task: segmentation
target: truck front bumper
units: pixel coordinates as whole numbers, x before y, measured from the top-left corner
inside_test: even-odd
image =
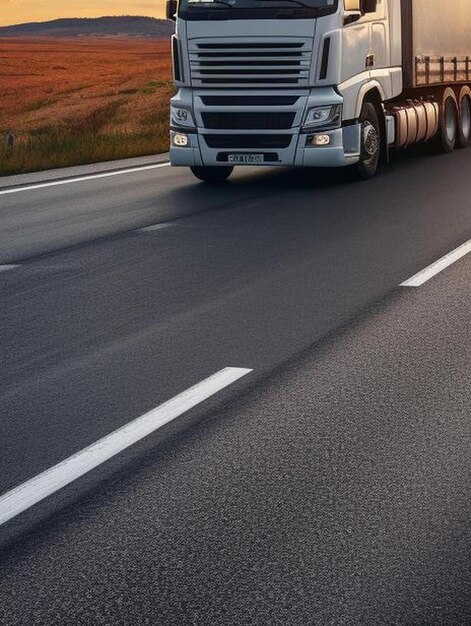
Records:
[[[256,166],[331,167],[344,167],[359,161],[360,146],[360,124],[350,124],[334,129],[316,129],[306,133],[301,130],[307,109],[314,106],[337,105],[342,103],[342,98],[332,87],[309,90],[297,90],[290,92],[261,91],[247,92],[196,91],[189,89],[181,89],[172,100],[173,106],[190,110],[194,128],[174,127],[171,132],[171,144],[170,157],[172,165],[183,166],[227,166],[230,162],[231,155],[263,155],[263,160]]]
[[[298,134],[291,137],[290,145],[286,148],[273,150],[269,152],[257,149],[215,149],[207,146],[203,133],[185,133],[189,141],[186,147],[172,146],[170,150],[170,159],[173,166],[227,166],[227,154],[256,154],[263,153],[270,158],[256,166],[311,167],[344,167],[358,162],[360,157],[360,125],[356,124],[318,134],[329,137],[329,144],[318,146],[306,144],[309,138],[315,135]],[[175,131],[172,131],[172,144]]]

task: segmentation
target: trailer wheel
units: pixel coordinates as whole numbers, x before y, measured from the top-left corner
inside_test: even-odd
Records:
[[[377,110],[373,103],[367,102],[363,104],[360,118],[361,126],[361,137],[360,158],[359,162],[352,167],[357,178],[364,180],[373,178],[377,174],[381,150],[381,129]]]
[[[443,94],[441,110],[440,111],[440,132],[439,137],[441,150],[446,153],[452,152],[458,142],[459,118],[459,114],[458,107],[455,95],[451,88],[447,88]]]
[[[232,167],[210,167],[195,166],[190,168],[195,177],[202,181],[210,184],[219,183],[226,181],[232,173],[234,168]]]
[[[458,147],[463,148],[467,147],[469,145],[471,138],[471,90],[467,87],[463,87],[460,94],[459,111],[459,122],[458,143]]]

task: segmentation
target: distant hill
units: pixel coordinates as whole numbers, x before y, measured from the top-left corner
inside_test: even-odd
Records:
[[[175,31],[173,22],[166,20],[140,16],[111,16],[96,18],[75,18],[59,19],[51,21],[27,23],[3,27],[0,27],[0,37],[113,37],[138,37],[157,38],[168,37]]]

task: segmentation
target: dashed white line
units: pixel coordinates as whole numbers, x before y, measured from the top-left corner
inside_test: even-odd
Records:
[[[156,224],[136,229],[136,232],[151,232],[160,230],[175,226],[176,224],[172,222],[166,222],[164,223]]]
[[[420,287],[432,278],[471,252],[471,240],[470,240],[415,275],[411,278],[400,285],[402,287]]]
[[[4,189],[0,190],[0,195],[4,195],[35,190],[43,188],[75,183],[102,178],[112,177],[149,170],[157,169],[170,166],[169,162],[162,163],[119,170],[76,177],[74,178],[64,179],[34,184],[8,189]]]
[[[228,367],[216,373],[161,405],[72,456],[8,492],[0,497],[0,525],[4,524],[29,508],[77,479],[186,412],[251,372],[252,369]]]
[[[21,265],[16,265],[10,264],[8,265],[0,265],[0,272],[4,272],[18,268]]]

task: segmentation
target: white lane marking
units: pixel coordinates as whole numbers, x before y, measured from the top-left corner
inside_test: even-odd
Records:
[[[139,228],[140,229],[136,229],[136,232],[151,232],[160,230],[175,226],[177,224],[170,222],[166,222],[168,223],[162,223],[148,226]]]
[[[471,239],[469,241],[443,257],[434,263],[418,273],[411,278],[400,285],[402,287],[420,287],[432,278],[443,271],[448,267],[471,252]]]
[[[18,268],[21,265],[8,264],[6,265],[0,265],[0,272],[4,272]]]
[[[122,175],[171,166],[169,162],[164,162],[164,163],[142,166],[109,172],[99,173],[67,179],[34,184],[21,187],[0,190],[0,195],[12,194],[25,191],[29,191],[43,188],[68,184],[86,181],[96,179]]]
[[[0,525],[4,524],[29,508],[103,463],[215,394],[251,372],[251,369],[230,367],[223,369],[154,409],[124,426],[72,456],[8,492],[0,497]]]

